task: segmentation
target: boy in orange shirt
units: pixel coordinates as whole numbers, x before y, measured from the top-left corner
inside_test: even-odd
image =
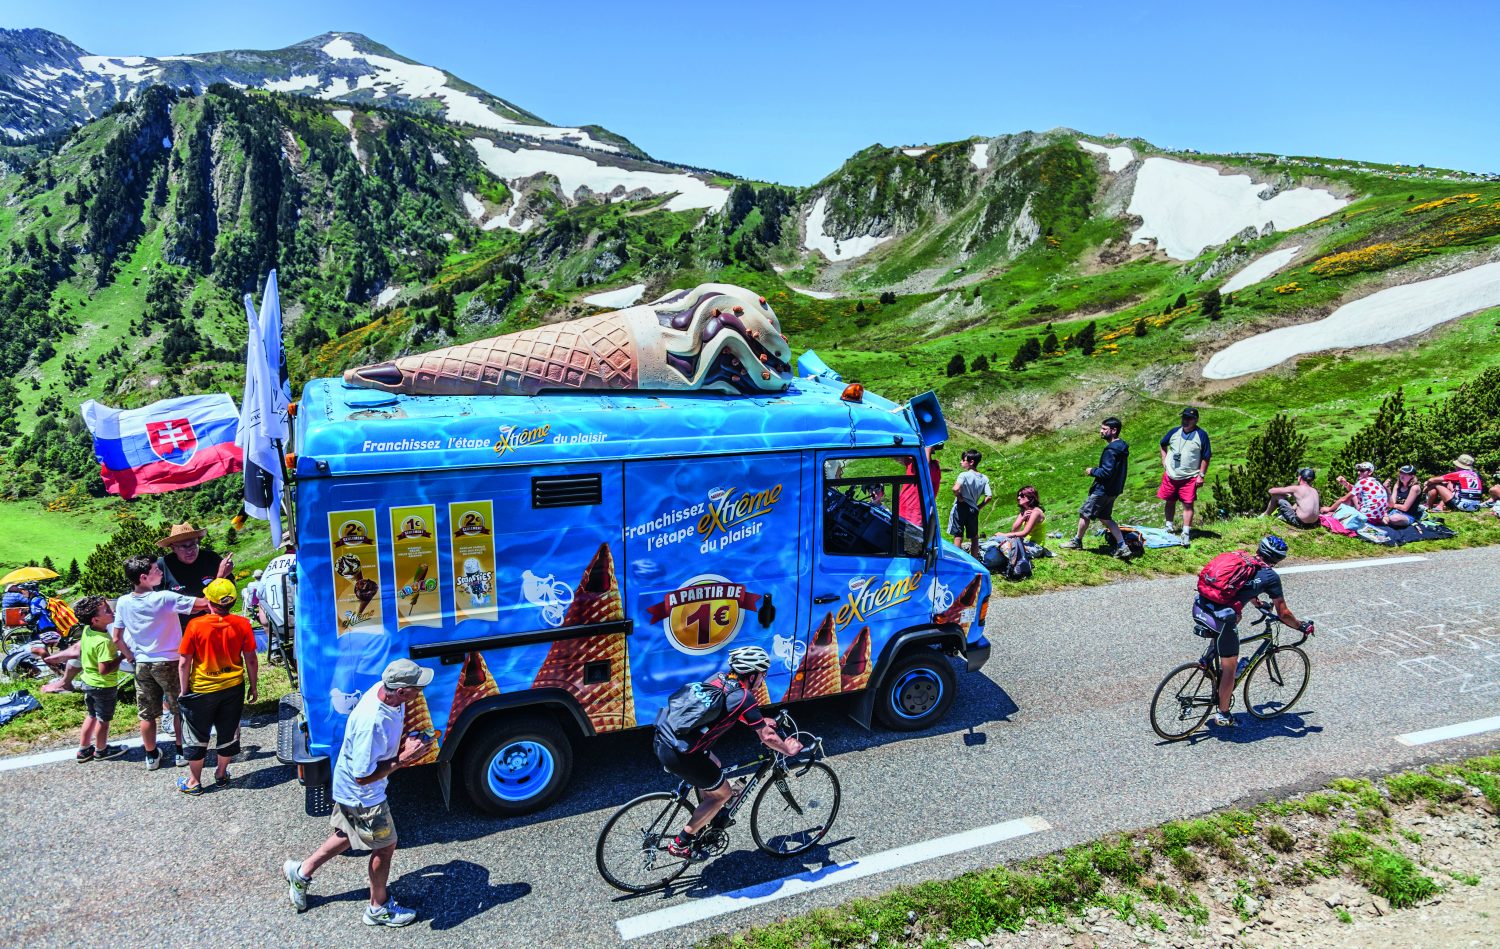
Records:
[[[217,733],[216,785],[227,785],[230,779],[228,765],[240,751],[239,734],[240,720],[247,697],[245,672],[248,668],[248,701],[257,700],[258,660],[252,626],[247,618],[230,614],[237,597],[233,581],[219,577],[204,587],[209,613],[190,620],[179,648],[180,705],[188,740],[184,752],[191,774],[177,781],[178,790],[190,795],[202,794],[201,775],[211,730]]]

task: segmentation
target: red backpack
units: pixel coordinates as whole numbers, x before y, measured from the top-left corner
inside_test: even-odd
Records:
[[[1219,606],[1234,606],[1240,592],[1266,564],[1257,558],[1243,551],[1231,551],[1213,557],[1201,570],[1198,579],[1198,592],[1206,599]]]

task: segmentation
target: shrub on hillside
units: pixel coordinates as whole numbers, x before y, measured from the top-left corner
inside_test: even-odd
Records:
[[[1009,366],[1012,371],[1022,371],[1028,363],[1040,357],[1041,353],[1040,343],[1033,337],[1023,342],[1018,349]]]
[[[966,365],[965,360],[962,354],[955,354],[949,362],[946,368],[946,372],[947,376],[952,377],[962,374],[966,372]]]
[[[1091,321],[1077,334],[1070,340],[1070,347],[1076,348],[1085,356],[1092,355],[1096,346],[1096,323]]]
[[[1135,337],[1143,337],[1147,335],[1148,327],[1145,317],[1140,317],[1135,322],[1133,329],[1133,333]]]
[[[1372,460],[1383,477],[1400,464],[1411,463],[1426,475],[1452,470],[1452,459],[1463,452],[1473,455],[1486,478],[1500,466],[1500,367],[1483,372],[1443,400],[1422,410],[1407,409],[1401,389],[1386,398],[1372,423],[1356,433],[1334,457],[1335,470],[1346,471],[1360,460]]]
[[[1405,405],[1403,388],[1399,388],[1383,400],[1372,423],[1359,431],[1332,457],[1330,474],[1344,474],[1347,478],[1355,463],[1367,460],[1374,464],[1378,473],[1383,477],[1402,464],[1413,463],[1418,451],[1416,434]]]
[[[1218,320],[1222,315],[1223,298],[1218,288],[1210,289],[1204,296],[1202,303],[1202,314],[1211,320]]]
[[[989,370],[989,360],[986,355],[982,354],[975,358],[970,369],[975,372],[981,372]]]
[[[1229,467],[1226,478],[1216,477],[1213,486],[1215,507],[1231,516],[1261,513],[1267,504],[1269,487],[1292,483],[1307,451],[1308,438],[1298,432],[1290,418],[1284,414],[1278,414],[1270,420],[1261,434],[1251,440],[1246,450],[1244,465]]]
[[[116,596],[129,591],[123,569],[124,561],[132,556],[143,555],[155,558],[162,552],[156,546],[156,540],[169,532],[168,524],[153,526],[138,518],[130,517],[121,521],[109,540],[102,543],[89,555],[84,563],[76,592],[80,595],[97,594]]]
[[[1060,351],[1061,347],[1057,336],[1055,332],[1049,332],[1042,344],[1042,348],[1045,353],[1056,353]]]

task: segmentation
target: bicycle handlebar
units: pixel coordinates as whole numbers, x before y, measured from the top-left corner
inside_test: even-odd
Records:
[[[1273,605],[1266,601],[1259,599],[1250,601],[1261,614],[1261,619],[1253,621],[1252,625],[1266,624],[1268,632],[1272,622],[1280,624],[1281,620],[1279,614]],[[1307,641],[1312,634],[1310,630],[1299,629],[1300,638],[1293,642],[1279,644],[1288,647],[1299,646]]]

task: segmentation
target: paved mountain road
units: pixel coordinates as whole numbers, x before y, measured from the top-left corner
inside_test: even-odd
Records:
[[[435,777],[420,771],[399,775],[391,790],[400,839],[392,892],[422,914],[401,940],[422,946],[453,937],[505,947],[620,945],[622,930],[640,937],[630,945],[687,945],[705,936],[894,886],[1053,849],[1100,835],[1315,785],[1326,776],[1383,770],[1500,746],[1500,731],[1414,747],[1397,741],[1400,734],[1500,715],[1500,548],[1435,553],[1420,561],[1294,573],[1285,579],[1289,601],[1299,616],[1317,618],[1312,684],[1296,710],[1278,719],[1171,745],[1158,742],[1146,718],[1147,703],[1164,672],[1202,647],[1188,632],[1189,577],[995,600],[988,620],[995,654],[982,674],[960,676],[960,698],[942,728],[914,736],[862,731],[834,699],[796,713],[803,726],[824,735],[846,795],[828,846],[801,860],[779,862],[754,851],[746,822],[735,828],[733,850],[673,895],[624,898],[598,878],[591,859],[595,833],[613,808],[633,795],[671,784],[651,759],[647,732],[588,742],[565,800],[547,815],[509,823],[476,816],[460,803],[447,815],[437,802]],[[246,728],[252,759],[239,763],[234,787],[191,800],[173,791],[171,772],[146,773],[137,750],[127,761],[77,766],[71,761],[0,771],[7,853],[0,876],[8,910],[0,924],[0,942],[33,946],[192,940],[203,944],[326,943],[362,933],[363,859],[336,859],[315,880],[311,911],[299,917],[287,906],[277,875],[282,859],[308,852],[325,834],[325,820],[304,815],[301,789],[274,757],[274,728]],[[737,905],[798,889],[776,880],[916,844],[1021,818],[1040,818],[1048,828],[674,928],[659,910]],[[748,733],[729,743],[728,756],[750,752]],[[694,902],[733,891],[735,899]]]

